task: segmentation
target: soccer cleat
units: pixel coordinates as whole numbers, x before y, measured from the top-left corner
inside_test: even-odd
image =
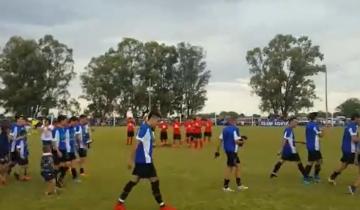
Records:
[[[31,177],[27,176],[22,176],[21,178],[20,176],[20,181],[22,181],[26,182],[31,180]]]
[[[20,179],[20,175],[18,173],[14,173],[14,176],[17,181],[21,180]]]
[[[320,183],[321,181],[320,176],[314,176],[313,181],[315,183]]]
[[[336,181],[330,178],[328,178],[328,183],[334,186],[336,186]]]
[[[312,182],[312,178],[307,177],[303,177],[303,179],[302,180],[304,185],[310,185]]]
[[[270,178],[277,178],[278,177],[276,173],[271,173]]]
[[[223,191],[226,192],[234,192],[234,190],[229,187],[225,188],[223,188]]]
[[[78,179],[73,179],[74,183],[81,183],[82,182],[81,179],[76,178]]]
[[[114,210],[126,210],[125,205],[123,203],[117,202],[117,203],[114,208]]]
[[[176,208],[166,205],[161,207],[160,206],[160,210],[176,210]]]
[[[351,185],[349,187],[348,185],[348,190],[351,195],[354,195],[356,191],[356,187],[355,187]]]
[[[239,186],[238,185],[237,191],[244,191],[250,189],[246,186],[243,185]]]

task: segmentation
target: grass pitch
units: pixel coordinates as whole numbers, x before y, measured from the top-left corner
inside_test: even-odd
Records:
[[[282,128],[241,128],[241,133],[247,135],[249,139],[239,153],[243,169],[243,181],[250,189],[244,192],[236,193],[222,193],[223,175],[225,164],[225,156],[222,152],[220,159],[215,160],[213,156],[215,146],[214,142],[205,146],[204,150],[198,151],[186,148],[156,148],[154,152],[154,158],[157,171],[161,181],[161,190],[165,201],[173,205],[179,210],[236,210],[240,209],[261,210],[290,210],[294,209],[309,210],[333,210],[360,209],[357,196],[348,196],[346,188],[357,176],[357,171],[356,167],[348,168],[338,179],[338,185],[334,187],[327,184],[326,179],[334,168],[338,166],[341,153],[340,149],[342,132],[342,128],[334,128],[326,130],[326,136],[322,141],[322,151],[324,158],[323,169],[321,173],[322,183],[305,186],[300,182],[301,177],[295,164],[288,163],[283,166],[277,179],[269,180],[269,174],[277,158],[276,154],[280,148],[282,136]],[[0,210],[111,210],[124,185],[131,176],[131,171],[126,169],[130,147],[125,145],[125,128],[95,128],[93,135],[94,143],[89,154],[89,160],[86,169],[89,176],[82,179],[82,183],[78,184],[72,182],[69,173],[66,181],[67,185],[60,196],[48,197],[43,195],[45,185],[39,174],[40,144],[39,135],[35,132],[30,139],[30,172],[33,178],[29,183],[17,182],[11,177],[9,185],[0,189]],[[156,210],[158,207],[151,194],[150,184],[146,181],[142,181],[129,196],[126,204],[128,210]],[[307,157],[304,145],[297,145],[304,164]],[[304,140],[304,128],[298,128],[295,133],[298,140]],[[215,128],[214,137],[218,136],[221,128]],[[235,187],[234,179],[230,184]]]

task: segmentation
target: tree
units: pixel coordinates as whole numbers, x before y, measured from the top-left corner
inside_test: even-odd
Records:
[[[154,107],[160,108],[161,113],[165,116],[182,113],[183,110],[187,111],[189,115],[201,110],[204,105],[206,98],[206,93],[205,86],[207,85],[210,75],[206,68],[205,56],[202,48],[192,46],[188,44],[179,44],[178,47],[165,45],[154,41],[143,43],[135,39],[127,38],[118,44],[116,49],[111,48],[103,55],[93,58],[88,65],[85,72],[81,75],[82,86],[84,93],[83,98],[89,101],[88,111],[98,117],[109,115],[115,110],[121,115],[125,114],[130,107],[136,117],[145,110]],[[153,90],[151,93],[152,103],[152,107],[148,107],[149,92],[148,89],[150,85]]]
[[[80,104],[75,98],[71,98],[68,100],[64,99],[60,99],[58,102],[57,109],[59,110],[59,114],[63,114],[68,115],[70,114],[72,116],[77,116],[81,114],[81,109]]]
[[[75,76],[73,68],[74,62],[72,56],[72,50],[65,45],[56,40],[50,35],[46,35],[38,41],[32,40],[27,40],[16,36],[11,38],[6,44],[0,56],[0,77],[2,85],[0,92],[0,102],[7,112],[19,113],[27,115],[36,115],[33,110],[45,110],[46,113],[51,108],[55,107],[60,98],[68,93],[67,88],[71,79]]]
[[[360,100],[357,98],[352,98],[348,99],[337,107],[336,110],[342,114],[340,115],[343,115],[347,117],[351,117],[352,114],[356,113],[360,113]]]
[[[311,77],[321,72],[326,72],[326,66],[318,63],[323,60],[323,55],[320,51],[319,46],[313,46],[311,40],[307,37],[296,38],[290,35],[278,35],[272,40],[271,40],[267,47],[262,48],[255,48],[247,52],[246,59],[250,67],[249,71],[251,75],[250,85],[254,93],[261,98],[260,110],[276,114],[280,114],[286,118],[290,112],[296,113],[303,108],[309,108],[313,106],[313,100],[317,99],[315,92],[315,85]]]
[[[175,73],[174,88],[174,104],[179,104],[175,109],[179,114],[184,110],[187,116],[193,115],[197,112],[201,110],[204,106],[207,99],[207,92],[205,88],[209,82],[210,76],[210,72],[207,68],[205,60],[205,54],[204,50],[200,47],[184,43],[179,43],[177,46],[177,50],[179,57],[179,62]]]
[[[227,117],[238,118],[239,116],[240,115],[236,112],[232,111],[226,112],[228,111],[221,111],[219,115],[223,117]]]

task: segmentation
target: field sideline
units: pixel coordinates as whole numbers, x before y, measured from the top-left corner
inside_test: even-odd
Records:
[[[311,210],[334,210],[355,209],[359,206],[358,197],[347,195],[346,186],[353,181],[357,174],[357,169],[353,167],[344,172],[338,179],[338,185],[334,187],[327,184],[326,179],[334,168],[338,165],[341,154],[340,149],[342,128],[331,128],[326,131],[326,136],[322,142],[324,161],[323,169],[321,173],[323,183],[304,186],[300,181],[300,175],[295,164],[285,164],[279,174],[279,179],[269,180],[269,174],[277,158],[276,154],[281,144],[282,128],[267,128],[247,127],[241,129],[241,133],[249,137],[248,141],[239,153],[243,166],[243,182],[250,188],[247,192],[233,193],[223,193],[221,189],[223,181],[223,170],[225,166],[225,156],[222,152],[220,159],[214,160],[213,156],[215,144],[206,145],[204,150],[198,151],[185,148],[156,148],[154,152],[154,159],[161,182],[161,188],[164,199],[179,210],[206,210],[210,209],[219,210],[245,209],[256,210],[288,210],[292,209]],[[16,182],[11,178],[9,185],[4,188],[0,188],[0,210],[111,210],[124,184],[129,180],[131,172],[126,169],[129,151],[129,147],[125,145],[125,127],[117,128],[95,128],[93,135],[94,143],[89,155],[89,163],[87,167],[88,177],[84,178],[82,183],[78,184],[73,183],[68,174],[67,186],[59,197],[44,197],[43,193],[45,185],[39,174],[40,143],[37,132],[30,137],[30,172],[33,179],[27,183]],[[151,194],[149,182],[144,181],[135,188],[127,201],[127,210],[156,210],[158,207]],[[302,127],[295,130],[296,140],[303,140],[305,135]],[[297,145],[303,161],[307,160],[307,154],[303,145]],[[218,136],[220,128],[215,128],[214,137]],[[233,179],[230,185],[235,186]]]

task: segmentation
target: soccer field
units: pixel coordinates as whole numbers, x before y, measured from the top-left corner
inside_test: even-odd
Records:
[[[225,156],[222,152],[220,159],[214,160],[214,143],[206,145],[204,149],[200,151],[184,148],[156,148],[154,152],[154,160],[161,183],[161,189],[165,201],[174,206],[179,210],[206,210],[210,209],[219,210],[245,209],[256,210],[289,210],[293,209],[312,210],[333,210],[360,209],[357,196],[348,196],[346,186],[353,181],[357,174],[357,169],[353,167],[344,172],[338,179],[338,185],[334,187],[327,184],[326,179],[334,168],[339,164],[342,128],[334,128],[326,131],[326,136],[322,141],[322,150],[324,158],[324,163],[322,173],[322,183],[304,186],[300,180],[300,175],[295,164],[285,164],[282,168],[277,179],[269,179],[270,172],[277,158],[277,153],[281,145],[282,129],[278,128],[241,128],[241,133],[250,137],[239,153],[243,168],[243,183],[249,187],[248,191],[236,193],[226,193],[222,192],[223,174],[225,163]],[[89,154],[89,163],[87,167],[88,177],[82,179],[82,183],[77,184],[72,182],[70,175],[67,176],[66,187],[59,196],[45,197],[43,193],[45,186],[39,174],[40,142],[37,133],[32,134],[30,140],[30,172],[33,177],[32,181],[26,183],[16,182],[11,178],[9,185],[0,189],[0,210],[107,210],[112,209],[115,202],[124,185],[131,176],[131,171],[126,169],[130,147],[125,146],[125,128],[95,128],[93,135],[94,143]],[[150,184],[146,181],[142,181],[133,191],[126,203],[128,210],[153,210],[159,209],[151,194]],[[296,140],[303,140],[305,135],[302,127],[295,130]],[[308,158],[303,144],[297,146],[303,161]],[[220,128],[216,128],[213,136],[218,136]],[[230,184],[235,187],[233,179]]]

